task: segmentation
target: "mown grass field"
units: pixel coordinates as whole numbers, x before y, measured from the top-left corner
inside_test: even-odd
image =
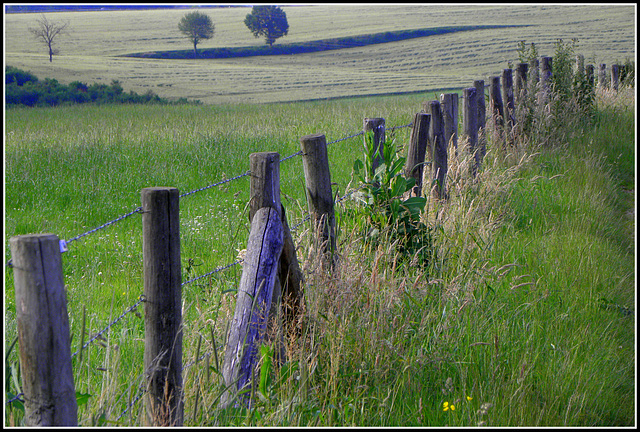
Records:
[[[479,426],[632,426],[636,423],[635,370],[635,93],[627,89],[618,94],[600,93],[594,123],[567,125],[548,147],[521,147],[507,154],[490,145],[477,183],[465,176],[465,160],[450,156],[449,203],[431,202],[427,220],[435,226],[437,257],[426,270],[406,264],[384,244],[378,249],[367,249],[343,206],[338,207],[339,244],[344,265],[330,277],[317,271],[307,224],[294,233],[306,279],[308,337],[289,341],[290,377],[277,370],[267,396],[251,410],[219,410],[216,403],[222,386],[213,355],[185,368],[185,426]],[[187,96],[218,103],[194,106],[71,106],[5,111],[5,260],[9,258],[8,239],[14,235],[49,231],[66,240],[140,206],[140,189],[150,186],[176,186],[184,193],[247,171],[250,152],[278,151],[282,158],[298,151],[300,136],[322,132],[330,142],[360,131],[364,117],[385,117],[387,127],[406,125],[446,84],[440,79],[452,73],[463,87],[517,59],[515,47],[519,39],[538,42],[543,54],[552,54],[551,43],[569,27],[579,35],[581,53],[597,52],[597,63],[633,56],[633,25],[627,26],[632,7],[562,6],[562,13],[528,7],[441,7],[416,17],[414,6],[380,7],[385,19],[361,19],[320,6],[286,9],[291,24],[300,23],[299,40],[321,39],[319,28],[335,25],[334,36],[398,29],[403,26],[428,27],[424,18],[456,21],[472,14],[479,23],[494,23],[493,13],[508,14],[515,23],[537,18],[558,33],[505,34],[453,43],[463,35],[450,35],[448,50],[422,43],[411,52],[408,41],[394,44],[288,59],[239,59],[219,64],[149,62],[115,57],[125,52],[162,49],[173,39],[172,50],[184,42],[177,33],[170,38],[159,29],[167,28],[184,13],[165,11],[110,15],[122,31],[97,31],[104,43],[78,41],[76,68],[64,64],[65,46],[51,66],[35,46],[29,55],[12,55],[17,25],[6,29],[6,62],[44,77],[86,81],[120,79],[127,90],[151,88],[161,96]],[[135,302],[142,291],[141,218],[138,214],[70,244],[63,261],[74,353],[79,347],[83,316],[86,312],[87,340]],[[79,408],[80,425],[140,426],[143,422],[143,402],[132,404],[143,382],[144,321],[131,312],[73,361],[76,391],[89,396]],[[180,202],[183,281],[234,261],[248,234],[248,178],[182,198]],[[183,287],[184,365],[195,363],[200,339],[200,353],[222,352],[242,267],[236,267]],[[330,144],[328,149],[335,194],[342,195],[348,189],[354,160],[362,156],[362,136]],[[293,226],[306,211],[301,159],[297,156],[281,164],[283,202]],[[5,351],[16,337],[13,271],[5,266]],[[387,92],[424,90],[417,94],[264,104],[244,103],[317,98],[376,93],[364,90],[375,76]],[[248,34],[224,40],[237,27],[222,19],[212,46],[261,44]],[[7,355],[5,393],[19,391],[16,349]],[[609,23],[603,34],[611,39],[601,52],[586,24]],[[123,22],[146,25],[154,15],[156,29],[143,41]],[[219,96],[206,97],[215,71],[227,74]],[[69,14],[79,28],[92,29],[99,14],[83,13],[82,19]],[[20,424],[21,412],[14,406],[6,415],[4,425]],[[394,135],[401,148],[408,144],[410,128],[399,128]],[[247,9],[212,11],[242,20]],[[316,84],[294,83],[318,68]],[[493,55],[463,47],[488,45],[493,46]],[[372,8],[353,6],[365,18]],[[376,52],[386,61],[376,62],[369,54]],[[183,77],[203,80],[193,87]],[[35,66],[15,64],[19,57]],[[425,86],[429,75],[437,85]],[[443,411],[444,402],[457,408]]]
[[[281,44],[409,29],[465,25],[528,25],[524,27],[463,32],[364,47],[295,56],[277,56],[199,61],[138,59],[119,57],[127,53],[183,49],[191,48],[189,41],[178,32],[177,25],[185,10],[80,12],[49,14],[50,19],[70,21],[69,34],[59,38],[59,54],[50,65],[45,48],[32,41],[28,28],[35,25],[36,14],[5,14],[5,60],[7,64],[30,71],[40,77],[53,77],[64,83],[73,81],[110,83],[114,79],[120,80],[126,91],[133,90],[139,93],[152,90],[162,97],[199,99],[206,103],[275,102],[430,90],[446,88],[462,88],[474,80],[500,72],[514,56],[518,41],[536,42],[542,55],[552,55],[554,40],[579,38],[581,51],[589,63],[610,63],[634,56],[635,26],[635,7],[631,5],[502,6],[452,5],[321,5],[300,7],[284,7],[290,26],[289,34],[275,43]],[[265,44],[261,39],[255,39],[242,22],[250,8],[215,8],[203,10],[211,15],[217,30],[214,38],[201,44],[201,48],[253,46]]]

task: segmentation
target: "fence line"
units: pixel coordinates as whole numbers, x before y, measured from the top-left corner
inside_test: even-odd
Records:
[[[173,336],[169,338],[170,344],[173,348],[167,349],[160,349],[158,353],[167,353],[176,349],[179,355],[170,362],[177,371],[177,384],[175,398],[172,405],[169,409],[169,416],[168,423],[159,422],[154,424],[168,424],[181,425],[182,421],[182,406],[181,399],[183,391],[181,377],[184,369],[192,365],[191,363],[182,368],[181,359],[181,335],[180,340],[176,339],[179,336]],[[59,240],[57,247],[60,253],[67,251],[67,244],[105,228],[137,213],[143,213],[143,231],[145,230],[144,223],[146,216],[148,212],[142,210],[145,205],[143,197],[143,207],[139,207],[134,210],[84,233],[72,238],[67,241]],[[75,353],[71,357],[76,355],[107,331],[129,313],[133,311],[143,302],[147,302],[148,306],[146,287],[145,294],[139,297],[138,301],[133,305],[128,308],[118,317],[86,343]],[[538,96],[540,100],[545,101],[549,98],[548,87],[551,75],[551,57],[543,57],[543,70],[541,82],[543,90]],[[441,126],[432,126],[441,122],[431,121],[432,128],[438,128],[430,131],[432,146],[429,152],[433,160],[437,160],[437,153],[443,154],[441,151],[443,140],[439,135]],[[251,170],[242,174],[178,196],[176,188],[146,188],[149,189],[170,189],[175,191],[176,199],[176,203],[178,198],[189,196],[195,193],[217,186],[228,183],[234,180],[247,176],[251,174]],[[464,116],[476,116],[478,110],[477,106],[473,101],[476,92],[476,88],[465,89],[464,97],[472,108],[463,110]],[[227,269],[244,261],[238,260],[227,265],[219,267],[212,271],[203,275],[194,278],[183,283],[178,284],[178,288],[185,285]],[[509,79],[511,73],[503,72],[503,91],[508,99],[513,97],[513,90],[508,83],[513,81]],[[437,170],[433,177],[438,179],[439,186],[444,192],[444,178],[446,178],[446,158],[443,166],[444,170]],[[364,130],[354,134],[331,142],[327,144],[323,139],[322,147],[325,148],[330,144],[356,137],[365,133]],[[476,127],[484,127],[484,125],[479,125],[475,124],[471,121],[467,121],[468,126],[464,127],[464,132],[473,134]],[[297,229],[300,225],[314,218],[315,210],[311,210],[309,214],[300,222],[292,227],[293,230]],[[431,116],[440,114],[440,102],[430,103]],[[617,89],[617,75],[618,69],[613,67],[618,65],[612,65],[612,88]],[[375,131],[384,133],[384,119],[365,119],[365,130],[367,127],[367,120],[383,120],[378,127],[374,127]],[[142,391],[122,414],[118,418],[120,418],[141,398],[144,393],[149,391],[148,389]],[[361,189],[365,185],[361,185],[360,187],[349,192],[339,199],[331,199],[332,202],[340,202],[355,192]],[[179,251],[177,257],[172,258],[174,265],[177,266],[177,277],[181,276]],[[512,99],[508,101],[508,117],[512,116],[514,111]],[[281,160],[287,160],[300,155],[307,155],[301,150]],[[499,115],[494,116],[494,122],[501,127],[500,118],[504,119],[505,114]],[[150,354],[149,361],[157,362],[161,354]],[[499,96],[500,87],[496,84],[492,88],[490,94],[496,93]],[[392,132],[399,128],[410,127],[413,123],[402,126],[396,126],[388,129]],[[13,243],[17,243],[27,236],[19,236],[12,238]],[[179,219],[176,211],[171,217],[175,218],[174,225],[179,225]],[[157,254],[158,250],[163,248],[154,247],[148,248],[153,254]],[[22,394],[17,395],[7,402],[8,404],[19,399]],[[498,103],[491,98],[492,106],[496,111]],[[152,406],[147,409],[158,414],[157,407]],[[384,143],[384,135],[383,134],[378,144],[382,147]],[[156,387],[166,391],[166,386],[162,385]],[[175,246],[167,247],[168,250],[176,250]],[[509,117],[506,122],[511,123],[514,119]],[[147,367],[148,362],[145,354],[145,367]],[[159,239],[165,234],[159,235],[153,234]],[[179,249],[179,245],[180,239],[171,240],[176,241]],[[16,293],[18,296],[18,283],[16,283]],[[180,313],[174,310],[171,314],[175,315]],[[9,266],[12,262],[11,259],[7,263]],[[167,367],[161,367],[162,370],[167,370]],[[65,301],[65,315],[66,313],[66,299]],[[180,329],[177,334],[182,334]],[[210,353],[205,353],[202,358]],[[591,65],[587,65],[587,71]],[[438,195],[445,197],[443,193]],[[280,206],[276,206],[278,212]],[[145,306],[145,312],[147,312],[147,306]],[[145,256],[145,263],[148,261]],[[444,149],[446,153],[446,143]],[[27,413],[24,418],[28,418]],[[178,300],[177,305],[181,304]],[[157,322],[157,319],[151,318]],[[262,220],[265,217],[261,216]],[[145,328],[150,326],[145,325]],[[473,151],[477,154],[479,152]]]

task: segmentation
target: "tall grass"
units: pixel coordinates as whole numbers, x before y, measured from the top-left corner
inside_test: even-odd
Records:
[[[434,258],[425,267],[407,263],[384,242],[368,250],[353,220],[359,209],[347,199],[338,206],[339,266],[332,272],[323,272],[306,224],[294,233],[305,278],[305,309],[300,336],[287,339],[288,362],[272,371],[272,381],[258,394],[252,409],[216,407],[224,385],[219,370],[241,268],[236,267],[183,288],[185,415],[186,426],[446,426],[597,426],[634,424],[634,217],[627,214],[635,202],[628,190],[634,186],[633,94],[625,90],[617,95],[599,93],[595,123],[572,122],[552,143],[546,136],[507,150],[490,144],[477,180],[470,175],[471,155],[450,156],[449,201],[429,200],[425,222],[434,227]],[[66,239],[138,206],[141,187],[173,184],[185,192],[247,170],[249,152],[278,150],[282,157],[297,151],[299,136],[325,131],[328,142],[360,130],[363,117],[386,117],[388,126],[408,124],[425,96],[415,96],[260,106],[106,107],[12,110],[7,112],[6,240],[12,235],[51,231]],[[142,290],[140,223],[135,216],[74,243],[63,257],[74,350],[80,346],[85,307],[87,339],[134,302]],[[141,425],[144,413],[141,401],[131,405],[144,381],[142,367],[144,326],[141,318],[131,313],[73,360],[76,391],[89,396],[78,412],[81,425]],[[183,281],[235,258],[247,233],[247,178],[181,200]],[[362,137],[331,144],[329,156],[336,193],[343,194],[351,180],[352,161],[361,155]],[[282,163],[283,203],[295,224],[306,207],[298,157]],[[12,272],[5,275],[5,348],[16,338]],[[4,424],[21,424],[21,412],[12,406]],[[18,377],[17,357],[13,349],[4,365]],[[395,131],[398,144],[408,143],[408,128]],[[10,379],[9,388],[14,394],[20,389]]]

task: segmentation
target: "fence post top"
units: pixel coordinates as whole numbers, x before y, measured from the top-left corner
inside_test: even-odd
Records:
[[[57,235],[50,233],[39,233],[37,234],[29,234],[12,236],[10,239],[10,242],[19,241],[29,241],[50,240],[54,240],[58,241],[60,239]]]
[[[143,188],[142,191],[146,191],[148,193],[155,191],[168,191],[170,192],[175,191],[175,193],[178,193],[178,188],[174,187],[166,187],[158,186],[156,187],[151,187]]]
[[[255,152],[250,154],[250,159],[263,157],[268,158],[275,158],[279,159],[280,156],[278,152],[270,152],[266,151],[268,152]]]
[[[321,133],[314,133],[316,134],[311,134],[303,136],[299,139],[302,141],[314,140],[322,138],[322,139],[326,139],[325,136],[325,134]]]

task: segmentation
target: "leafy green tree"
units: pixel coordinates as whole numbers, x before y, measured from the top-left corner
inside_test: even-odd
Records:
[[[29,30],[35,37],[35,38],[43,43],[48,47],[49,55],[49,61],[52,62],[53,54],[58,54],[58,50],[54,48],[55,41],[59,35],[64,33],[69,24],[68,22],[61,23],[49,21],[43,14],[41,18],[36,20],[38,26],[34,28],[29,28]]]
[[[214,35],[215,27],[209,16],[198,11],[194,11],[186,14],[181,20],[178,26],[179,30],[185,35],[186,35],[193,44],[194,48],[194,58],[197,58],[197,44],[203,40],[212,38]]]
[[[261,6],[254,6],[251,13],[247,15],[244,22],[255,37],[265,37],[265,41],[271,48],[276,39],[288,34],[289,25],[285,13],[280,7],[267,5]]]

